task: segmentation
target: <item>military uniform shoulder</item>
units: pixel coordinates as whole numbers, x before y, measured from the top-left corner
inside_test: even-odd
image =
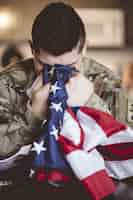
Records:
[[[16,63],[13,65],[7,67],[7,68],[0,72],[0,80],[3,80],[4,78],[5,81],[10,79],[11,81],[11,79],[17,84],[26,85],[28,82],[29,81],[29,77],[33,74],[34,74],[34,68],[33,59],[28,59],[24,60],[18,63]]]
[[[107,77],[110,81],[116,81],[116,82],[120,80],[120,79],[119,75],[118,75],[112,71],[109,67],[105,66],[104,65],[100,63],[95,60],[89,58],[85,56],[84,56],[81,61],[81,68],[83,68],[83,71],[86,76],[91,79],[94,80],[99,76],[102,79]]]

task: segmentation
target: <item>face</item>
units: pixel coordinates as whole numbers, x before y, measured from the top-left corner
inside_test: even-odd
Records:
[[[79,69],[79,65],[81,58],[82,54],[78,52],[78,48],[77,47],[75,48],[70,52],[68,52],[59,56],[54,56],[47,53],[40,49],[40,51],[39,52],[35,52],[33,49],[32,51],[34,58],[35,71],[38,75],[39,74],[42,72],[44,66],[43,63],[46,63],[52,65],[59,64],[73,66],[77,68],[78,69]]]

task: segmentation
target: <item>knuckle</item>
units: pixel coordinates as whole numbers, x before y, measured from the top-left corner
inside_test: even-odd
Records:
[[[39,91],[34,92],[32,94],[32,98],[37,100],[40,99],[41,95],[41,92]]]

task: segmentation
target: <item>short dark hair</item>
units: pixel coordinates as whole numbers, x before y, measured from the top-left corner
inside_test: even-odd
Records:
[[[58,56],[65,53],[71,51],[80,41],[79,49],[79,53],[81,52],[84,46],[85,41],[86,37],[85,28],[83,23],[81,19],[74,9],[69,5],[65,4],[61,2],[56,2],[58,3],[52,3],[47,5],[40,13],[35,19],[32,28],[32,37],[33,47],[35,51],[39,51],[41,49],[52,55],[57,56]]]

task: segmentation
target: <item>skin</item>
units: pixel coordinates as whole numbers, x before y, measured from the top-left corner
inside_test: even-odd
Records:
[[[47,117],[47,103],[49,92],[51,85],[50,83],[44,86],[42,84],[42,77],[41,73],[43,69],[43,67],[38,61],[38,59],[45,63],[52,64],[68,64],[72,63],[71,67],[72,66],[75,66],[78,70],[79,68],[79,63],[81,55],[80,56],[78,52],[76,55],[75,51],[71,53],[72,52],[69,52],[60,56],[56,57],[52,56],[45,52],[41,50],[38,52],[34,52],[36,51],[32,50],[34,58],[34,62],[35,70],[36,74],[38,75],[37,78],[33,84],[32,89],[32,109],[33,115],[41,119],[46,119]],[[69,106],[78,106],[85,105],[92,94],[93,92],[93,87],[92,83],[80,73],[78,73],[73,77],[72,77],[66,85],[66,89],[68,94],[68,100],[67,102]],[[76,56],[77,60],[74,60]],[[67,63],[68,61],[69,59],[69,63]]]

